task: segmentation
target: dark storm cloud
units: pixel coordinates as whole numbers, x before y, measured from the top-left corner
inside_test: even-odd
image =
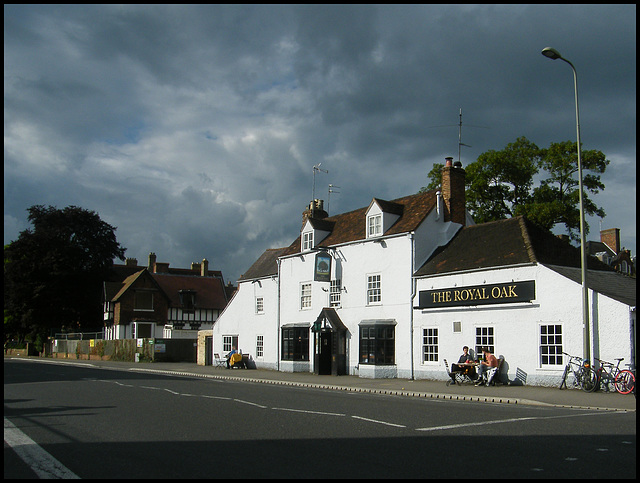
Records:
[[[552,142],[575,140],[573,80],[569,65],[540,56],[541,48],[552,45],[573,62],[579,73],[581,128],[584,148],[602,150],[612,162],[603,179],[607,188],[594,200],[608,212],[602,228],[621,227],[623,245],[635,252],[635,137],[636,7],[632,5],[306,5],[290,6],[254,5],[177,5],[5,6],[5,243],[15,238],[26,225],[26,209],[33,204],[76,205],[97,211],[106,221],[118,227],[117,236],[130,255],[144,261],[150,250],[176,267],[207,257],[234,282],[265,248],[287,245],[298,235],[302,210],[312,197],[312,167],[320,163],[329,173],[316,173],[316,197],[328,199],[328,183],[342,187],[330,197],[331,212],[343,212],[367,205],[373,196],[389,199],[410,194],[427,184],[426,173],[447,155],[457,156],[459,109],[463,110],[462,161],[466,165],[488,149],[498,150],[522,135],[544,148]],[[596,239],[600,220],[590,219],[592,239]]]

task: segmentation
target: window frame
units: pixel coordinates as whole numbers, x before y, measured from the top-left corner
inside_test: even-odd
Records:
[[[435,363],[439,361],[439,332],[438,327],[423,327],[422,342],[422,364]]]
[[[366,303],[367,306],[378,305],[382,305],[382,295],[381,276],[380,272],[375,274],[367,274]]]
[[[482,347],[488,347],[488,349],[491,354],[495,354],[495,327],[488,325],[483,325],[481,326],[476,326],[475,331],[475,349],[476,357],[481,357],[482,351],[481,352]]]
[[[149,312],[153,311],[154,303],[154,292],[149,290],[135,290],[133,299],[134,305],[134,311],[145,311]],[[148,296],[148,298],[146,297],[143,298],[143,296]]]
[[[238,343],[238,335],[223,335],[222,340],[223,338],[223,351],[226,355],[227,354],[231,351],[234,346],[236,347],[236,350],[239,350]]]
[[[539,368],[561,369],[564,365],[563,348],[563,328],[562,324],[557,322],[553,323],[548,323],[540,322],[538,332],[538,342]],[[553,328],[553,333],[548,332],[548,328]],[[549,362],[552,358],[555,362]],[[547,362],[544,361],[547,357]],[[543,334],[543,328],[545,332]]]
[[[309,347],[309,327],[282,327],[281,334],[281,360],[286,361],[309,361],[310,350]]]
[[[377,213],[379,214],[374,214],[367,216],[367,238],[380,237],[383,233],[383,224],[382,213]]]
[[[302,251],[308,251],[313,249],[314,245],[314,235],[313,231],[302,232]]]
[[[312,282],[301,282],[300,285],[300,301],[299,310],[310,310],[312,307]]]
[[[262,335],[256,335],[256,358],[263,358],[264,354],[264,336]]]
[[[255,299],[255,314],[264,314],[264,297],[262,296],[256,296]]]
[[[335,279],[330,281],[330,297],[329,295],[330,301],[329,306],[333,308],[337,308],[341,307],[341,291],[342,293],[341,279]]]
[[[359,327],[359,352],[358,356],[359,364],[368,365],[395,365],[395,324],[366,324]]]

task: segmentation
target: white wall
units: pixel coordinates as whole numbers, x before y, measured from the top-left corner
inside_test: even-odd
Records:
[[[238,349],[245,354],[249,354],[255,362],[257,367],[272,369],[277,369],[278,353],[277,326],[276,322],[277,306],[277,279],[270,277],[254,281],[240,282],[234,296],[213,326],[213,352],[223,355],[223,335],[238,336]],[[257,358],[256,353],[256,343],[258,334],[263,336],[264,357]],[[264,297],[264,312],[258,315],[255,310],[256,297]]]
[[[341,307],[336,310],[348,330],[348,352],[347,369],[350,374],[358,374],[358,352],[359,324],[362,320],[377,319],[395,319],[397,323],[396,328],[396,360],[398,366],[410,366],[410,340],[409,327],[411,315],[411,240],[407,235],[346,245],[330,251],[333,258],[331,278],[335,278],[336,271],[341,274],[342,285],[345,289],[341,295]],[[281,325],[296,323],[313,323],[323,308],[329,306],[329,282],[313,282],[315,252],[310,252],[281,260]],[[381,274],[382,300],[381,304],[367,305],[367,276]],[[312,283],[312,306],[308,309],[300,309],[300,292],[302,283]],[[310,346],[313,344],[313,336],[310,335]],[[310,348],[310,359],[313,352],[313,347]]]
[[[574,355],[583,356],[583,335],[581,285],[574,282],[543,266],[536,265],[516,268],[471,272],[418,280],[418,291],[488,284],[535,280],[536,298],[530,303],[479,306],[416,310],[414,317],[415,328],[416,378],[447,379],[443,361],[456,362],[464,345],[474,348],[476,327],[494,327],[495,354],[505,356],[505,368],[511,381],[518,375],[529,385],[557,385],[565,366],[543,367],[540,363],[539,349],[540,325],[557,324],[562,325],[563,339],[563,351]],[[629,338],[629,309],[626,305],[590,291],[589,299],[592,307],[593,339],[597,342],[592,350],[593,355],[600,354],[606,361],[623,356],[628,363],[631,356]],[[440,356],[438,362],[422,363],[422,328],[435,327],[439,328]],[[460,321],[462,330],[459,334],[453,332],[453,321]]]

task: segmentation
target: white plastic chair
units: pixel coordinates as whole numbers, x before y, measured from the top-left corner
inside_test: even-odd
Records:
[[[214,356],[214,361],[215,367],[219,367],[224,368],[226,367],[226,359],[220,357],[219,353],[215,353]]]

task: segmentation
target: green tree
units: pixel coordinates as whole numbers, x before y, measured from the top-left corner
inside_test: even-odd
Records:
[[[72,206],[60,210],[50,206],[34,205],[28,209],[28,220],[34,227],[20,233],[19,238],[4,247],[4,261],[5,339],[10,335],[21,340],[35,341],[50,335],[51,329],[81,330],[100,330],[102,314],[101,298],[102,284],[115,258],[123,260],[126,249],[120,246],[115,237],[115,228],[101,220],[97,213]]]
[[[579,239],[579,194],[577,172],[577,143],[569,141],[550,144],[548,149],[541,149],[525,137],[521,137],[500,151],[490,150],[480,155],[477,160],[466,167],[466,199],[467,207],[477,224],[523,214],[544,228],[550,229],[559,224],[564,225],[569,236],[575,240]],[[596,205],[590,197],[605,188],[600,178],[609,163],[604,154],[596,150],[582,151],[585,214],[593,216],[605,217],[605,211]],[[436,163],[428,175],[430,184],[420,190],[435,189],[441,186],[441,173],[443,165]],[[534,187],[534,176],[541,174],[540,186]],[[589,228],[586,224],[585,229],[588,234]]]
[[[539,166],[548,174],[547,178],[542,180],[539,187],[535,188],[529,201],[518,207],[517,214],[523,214],[543,227],[550,229],[557,224],[564,224],[571,239],[579,240],[579,221],[580,217],[579,200],[579,189],[577,155],[577,142],[566,141],[558,143],[552,143],[548,149],[542,150]],[[605,188],[601,180],[601,176],[610,162],[601,151],[593,150],[582,150],[581,157],[583,170],[584,204],[584,210],[586,215],[604,218],[605,214],[604,210],[596,205],[588,195],[596,194]],[[585,223],[585,233],[589,232],[589,225]]]
[[[481,223],[509,217],[514,215],[517,207],[525,204],[530,201],[533,178],[539,171],[539,163],[541,152],[540,148],[524,137],[520,137],[513,143],[508,144],[502,151],[491,150],[481,154],[476,161],[468,165],[466,169],[467,188],[466,193],[467,207],[473,215],[476,222]]]

